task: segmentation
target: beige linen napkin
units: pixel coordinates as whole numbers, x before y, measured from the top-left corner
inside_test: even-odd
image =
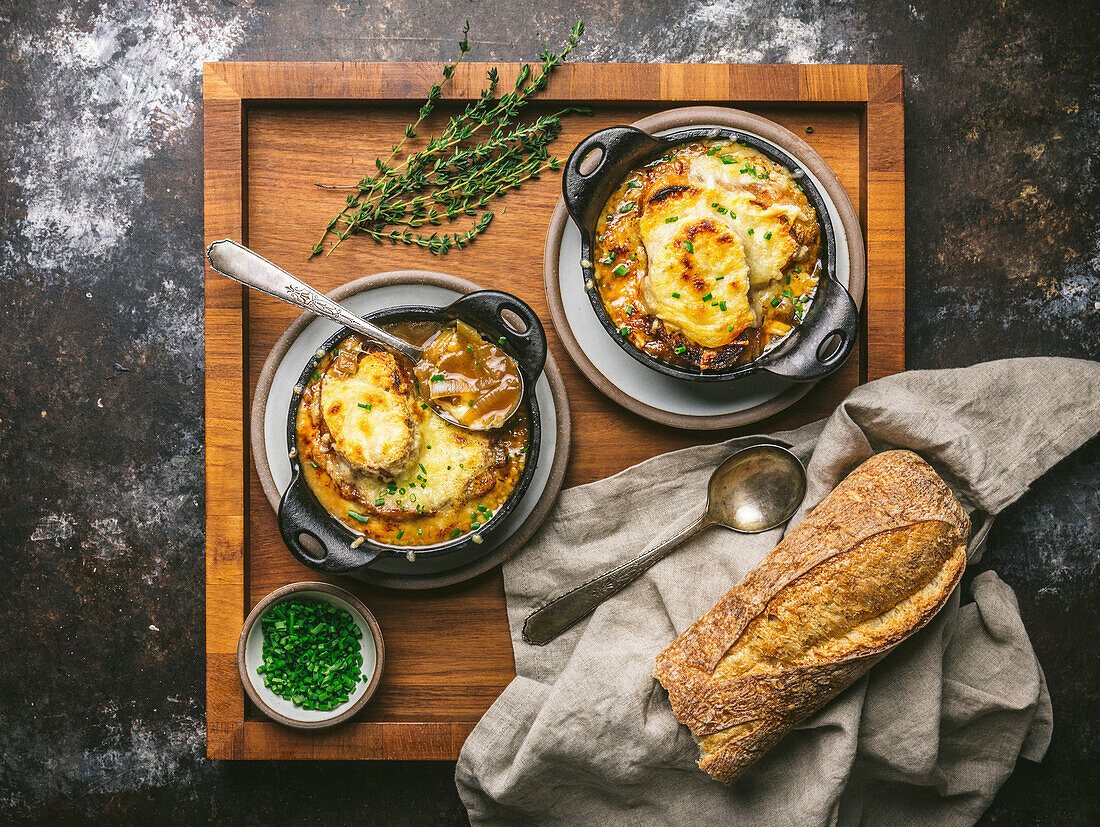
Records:
[[[1020,756],[1039,761],[1049,742],[1053,716],[1045,681],[1020,617],[1014,593],[990,571],[975,578],[966,596],[959,589],[931,624],[896,649],[866,676],[789,735],[728,788],[696,769],[697,749],[688,731],[672,716],[665,692],[652,676],[655,656],[777,544],[783,529],[752,537],[713,527],[697,536],[583,621],[544,648],[526,644],[519,633],[527,615],[550,598],[633,556],[695,518],[710,472],[727,454],[760,438],[751,437],[664,454],[602,481],[564,491],[549,518],[526,549],[503,566],[517,677],[483,717],[463,747],[456,771],[458,790],[473,823],[637,824],[970,824],[984,811]],[[874,452],[897,447],[915,450],[935,467],[969,509],[995,514],[1019,497],[1037,477],[1100,430],[1100,362],[1033,357],[988,363],[964,369],[908,372],[856,388],[829,419],[771,437],[789,446],[808,464],[809,492],[790,529],[852,469]]]

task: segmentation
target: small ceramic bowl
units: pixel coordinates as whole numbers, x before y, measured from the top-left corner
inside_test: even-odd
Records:
[[[354,716],[373,695],[380,681],[384,660],[384,646],[380,628],[375,618],[363,603],[348,591],[323,582],[306,581],[288,585],[273,592],[260,601],[247,617],[239,639],[237,654],[239,673],[246,692],[254,704],[271,719],[293,728],[318,729],[333,726]],[[363,659],[362,674],[369,677],[364,681],[359,682],[346,703],[331,710],[307,710],[276,694],[264,685],[263,678],[256,670],[262,665],[263,634],[261,620],[273,606],[290,598],[307,598],[332,604],[347,611],[361,630],[360,653]]]

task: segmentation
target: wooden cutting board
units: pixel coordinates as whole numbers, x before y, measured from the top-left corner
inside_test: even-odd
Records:
[[[260,368],[273,344],[297,314],[293,308],[240,287],[206,268],[207,752],[210,757],[233,759],[311,758],[454,759],[469,731],[515,674],[500,573],[496,570],[462,585],[426,593],[393,592],[340,580],[368,604],[381,624],[387,648],[386,670],[376,696],[353,722],[323,733],[290,730],[267,720],[245,699],[234,658],[241,625],[250,608],[272,590],[300,579],[326,579],[295,562],[283,545],[249,456],[248,411]],[[552,173],[495,203],[497,215],[489,231],[468,249],[437,258],[423,250],[353,238],[328,258],[306,261],[309,250],[345,196],[314,185],[355,183],[400,136],[442,67],[435,64],[209,63],[204,68],[205,243],[227,237],[241,241],[324,291],[367,273],[408,268],[436,269],[517,294],[548,321],[541,262],[547,224],[560,190],[560,177]],[[856,385],[904,369],[904,138],[901,67],[892,66],[794,66],[627,64],[572,64],[560,68],[537,103],[528,107],[532,116],[580,101],[596,110],[593,118],[569,116],[553,150],[561,159],[588,133],[691,102],[735,106],[769,117],[804,137],[837,172],[861,217],[868,259],[863,338],[849,363],[787,411],[752,428],[760,432],[789,428],[823,417]],[[566,381],[573,418],[573,448],[566,486],[601,479],[651,456],[685,446],[724,439],[736,432],[687,432],[653,424],[611,403],[580,375],[548,325],[549,342]],[[460,64],[438,110],[442,118],[480,91],[488,64]],[[509,89],[520,67],[500,64],[501,86]]]

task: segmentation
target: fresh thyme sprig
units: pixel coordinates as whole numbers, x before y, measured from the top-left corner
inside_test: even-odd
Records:
[[[406,152],[407,142],[419,137],[419,130],[442,97],[444,84],[453,77],[455,70],[469,49],[467,20],[457,58],[442,69],[443,80],[432,85],[414,123],[408,125],[386,159],[376,158],[374,172],[360,180],[346,199],[344,208],[327,224],[318,243],[312,248],[311,257],[323,253],[330,235],[334,237],[327,254],[352,235],[363,233],[378,242],[387,241],[422,247],[437,255],[466,246],[489,227],[494,215],[488,206],[492,200],[549,170],[560,169],[560,161],[549,153],[548,146],[561,132],[561,117],[571,113],[592,114],[588,109],[573,106],[523,124],[518,120],[530,98],[545,88],[553,71],[564,62],[583,34],[584,24],[579,20],[562,49],[557,54],[544,48],[540,54],[541,65],[536,73],[529,64],[522,65],[512,90],[496,98],[500,78],[496,67],[487,70],[486,87],[417,152]],[[437,226],[466,217],[476,219],[468,229],[427,235],[416,231],[426,225]]]

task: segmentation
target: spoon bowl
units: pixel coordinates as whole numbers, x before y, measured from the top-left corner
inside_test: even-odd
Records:
[[[556,598],[530,615],[524,625],[523,636],[528,643],[544,645],[594,610],[604,601],[622,589],[689,538],[711,525],[721,525],[740,533],[755,534],[775,528],[787,522],[797,510],[806,493],[806,473],[801,461],[787,449],[774,443],[758,443],[736,452],[721,463],[712,474],[708,487],[706,508],[694,522],[654,548],[644,552],[634,559]]]
[[[760,533],[774,528],[788,521],[804,498],[806,491],[806,474],[801,462],[788,449],[772,444],[763,444],[744,449],[727,458],[713,473],[708,488],[707,512],[712,522],[742,533]]]

